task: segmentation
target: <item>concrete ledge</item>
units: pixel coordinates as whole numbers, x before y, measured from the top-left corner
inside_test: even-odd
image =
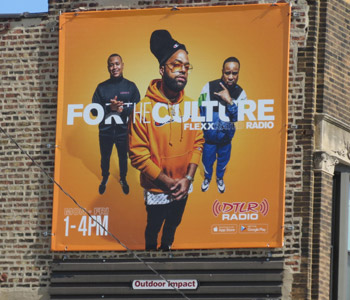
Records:
[[[1,288],[0,291],[0,299],[3,300],[48,300],[50,299],[47,288],[40,288],[36,289],[26,288],[19,289],[19,288],[14,289],[6,288]]]

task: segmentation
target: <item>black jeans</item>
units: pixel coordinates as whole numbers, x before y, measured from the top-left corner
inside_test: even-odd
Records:
[[[175,233],[177,228],[181,222],[188,196],[183,199],[178,201],[175,200],[168,204],[160,205],[146,205],[147,217],[147,224],[145,232],[145,236],[146,250],[157,250],[157,242],[158,234],[164,222],[162,237],[161,240],[161,246],[166,248],[171,246],[174,240]]]
[[[127,172],[127,165],[128,145],[128,141],[127,136],[123,137],[101,136],[100,134],[99,138],[100,148],[101,159],[101,163],[102,177],[104,178],[108,178],[109,174],[110,163],[110,159],[113,147],[114,144],[117,149],[119,161],[119,166],[120,178],[125,179]]]

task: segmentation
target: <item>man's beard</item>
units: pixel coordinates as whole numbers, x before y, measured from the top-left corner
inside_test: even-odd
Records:
[[[174,78],[170,78],[165,72],[162,79],[163,79],[164,84],[168,87],[167,88],[175,92],[179,92],[183,90],[185,87],[187,83],[187,79],[183,82],[179,82]]]

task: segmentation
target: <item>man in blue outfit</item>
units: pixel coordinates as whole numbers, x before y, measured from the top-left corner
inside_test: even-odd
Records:
[[[98,85],[93,96],[92,102],[101,105],[104,110],[104,117],[99,126],[99,137],[101,161],[102,180],[98,190],[101,195],[106,191],[106,185],[109,177],[110,159],[114,144],[117,149],[119,161],[120,183],[125,194],[129,194],[129,187],[126,178],[127,172],[128,138],[128,118],[133,110],[133,106],[140,101],[140,96],[139,91],[135,84],[123,77],[124,62],[119,54],[111,54],[107,60],[107,66],[110,78]],[[92,115],[97,116],[97,110],[92,110]]]
[[[246,93],[237,83],[239,77],[240,63],[238,59],[234,57],[229,57],[224,61],[222,69],[222,75],[221,79],[208,82],[203,88],[199,99],[200,115],[206,117],[206,126],[204,126],[204,135],[205,141],[203,151],[202,161],[204,166],[205,177],[201,187],[203,192],[208,191],[213,172],[213,164],[217,160],[216,173],[216,178],[218,190],[221,194],[225,192],[225,185],[223,179],[227,165],[230,159],[231,151],[231,142],[235,132],[235,126],[234,124],[237,120],[238,109],[235,102],[247,99]],[[208,101],[216,101],[214,102],[206,102]]]

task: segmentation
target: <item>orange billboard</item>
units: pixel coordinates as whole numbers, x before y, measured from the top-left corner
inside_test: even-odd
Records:
[[[59,76],[55,167],[55,179],[66,193],[58,187],[54,187],[52,235],[52,250],[63,251],[97,250],[154,249],[146,243],[150,233],[156,239],[154,250],[162,246],[167,219],[176,216],[174,232],[169,245],[172,249],[195,249],[281,247],[283,242],[285,168],[286,150],[290,5],[283,3],[273,4],[107,11],[65,13],[60,16],[59,57]],[[184,199],[182,207],[168,209],[165,221],[159,217],[167,205],[177,205]],[[65,194],[71,195],[90,215],[90,217]],[[172,160],[168,160],[169,171],[161,164],[172,154]],[[180,147],[187,157],[177,157]],[[106,230],[123,243],[118,243]],[[171,181],[161,181],[164,175]]]

